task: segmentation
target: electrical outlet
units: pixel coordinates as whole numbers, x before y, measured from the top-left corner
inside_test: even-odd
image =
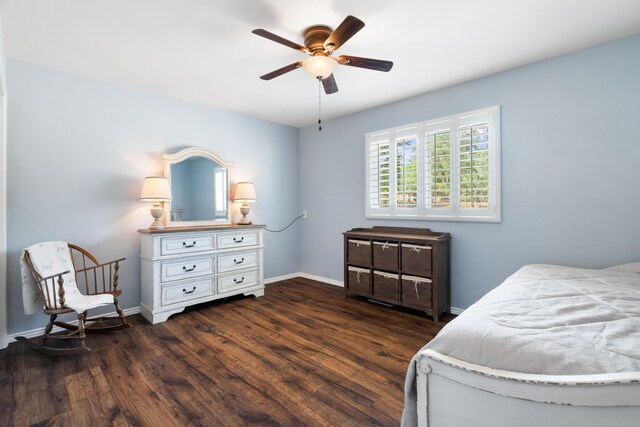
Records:
[[[307,219],[307,212],[305,209],[303,212],[302,210],[302,215],[303,219]]]

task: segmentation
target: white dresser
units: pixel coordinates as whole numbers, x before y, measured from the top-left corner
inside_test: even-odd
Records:
[[[222,226],[167,228],[160,230],[138,229],[141,236],[141,314],[152,323],[164,322],[173,314],[181,312],[187,306],[239,294],[260,296],[264,295],[263,274],[263,241],[262,230],[265,226],[255,225],[245,226],[228,225]]]

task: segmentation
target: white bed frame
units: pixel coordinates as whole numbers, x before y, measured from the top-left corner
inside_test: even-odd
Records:
[[[417,403],[418,425],[422,427],[572,427],[640,427],[640,372],[613,374],[560,376],[527,374],[493,369],[465,362],[428,349],[420,352],[417,359]]]

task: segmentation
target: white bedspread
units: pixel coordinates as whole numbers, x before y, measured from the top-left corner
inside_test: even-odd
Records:
[[[582,375],[621,372],[640,372],[640,275],[626,272],[580,269],[549,265],[529,265],[522,268],[447,325],[425,348],[468,362],[496,369],[536,374],[561,375]],[[415,357],[410,363],[405,386],[405,411],[402,425],[415,425]]]

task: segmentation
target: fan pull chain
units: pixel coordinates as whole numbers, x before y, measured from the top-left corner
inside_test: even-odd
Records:
[[[322,85],[322,78],[319,76],[317,77],[318,81],[318,89],[319,87],[318,96],[318,130],[321,131],[322,129],[321,122],[322,124],[321,115],[321,105]]]

